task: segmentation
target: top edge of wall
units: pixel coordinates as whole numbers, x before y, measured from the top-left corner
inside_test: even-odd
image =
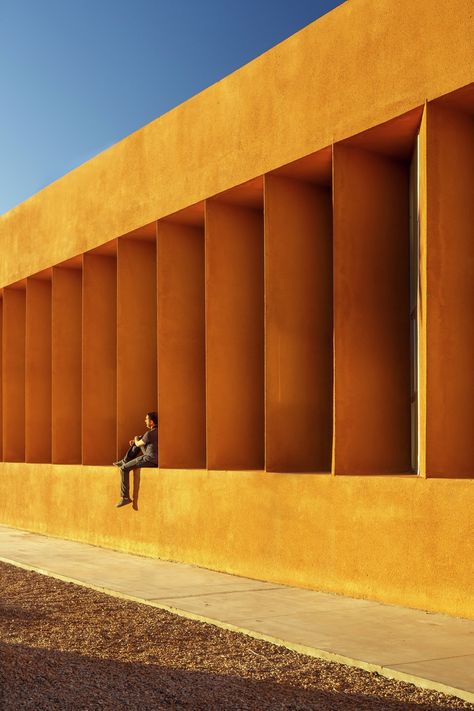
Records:
[[[431,1],[349,0],[249,63],[117,143],[0,217],[0,243],[2,250],[0,285],[9,284],[223,191],[399,115],[474,81],[474,56],[471,39],[474,28],[471,0],[439,0],[434,13]]]

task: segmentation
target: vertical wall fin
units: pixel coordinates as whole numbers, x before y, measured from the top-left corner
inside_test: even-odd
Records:
[[[366,474],[411,472],[411,462],[409,274],[410,254],[409,231],[409,165],[377,153],[349,145],[337,144],[334,148],[334,281],[335,365],[335,474]]]
[[[3,461],[3,289],[0,292],[0,461]]]
[[[156,240],[149,241],[128,237],[123,237],[118,239],[117,268],[117,434],[118,456],[122,456],[131,438],[145,432],[144,417],[146,413],[157,409],[157,302],[156,275]]]
[[[51,364],[52,350],[51,330],[52,322],[52,289],[51,278],[40,278],[32,277],[27,279],[26,298],[26,394],[25,402],[26,408],[25,416],[26,436],[26,462],[51,462],[52,390],[52,368]]]
[[[418,185],[419,235],[418,293],[418,361],[417,365],[418,387],[418,451],[419,473],[421,477],[426,477],[426,410],[427,376],[426,370],[427,356],[427,324],[428,312],[427,289],[427,253],[428,247],[427,230],[427,114],[425,106],[419,132],[418,143]]]
[[[53,266],[52,295],[52,463],[80,464],[82,460],[82,268],[77,266]]]
[[[263,323],[264,317],[263,290],[263,215],[260,209],[212,200],[206,202],[206,347],[207,369],[207,441],[208,469],[262,469],[264,465],[264,342]]]
[[[116,331],[117,296],[116,281],[116,256],[86,252],[84,256],[83,273],[83,411],[82,424],[83,428],[82,443],[84,464],[110,464],[115,460],[117,447],[116,404],[117,372]]]
[[[158,342],[160,437],[160,465],[164,467],[185,468],[204,468],[206,464],[205,351],[204,251],[204,227],[161,221],[158,225]]]
[[[20,462],[25,461],[25,329],[26,295],[24,285],[5,288],[3,294],[3,361],[2,365],[3,373],[3,453],[5,461]]]
[[[427,350],[427,456],[426,466],[427,476],[474,477],[474,441],[473,437],[474,415],[474,226],[474,109],[469,113],[438,101],[427,104],[426,168],[427,174],[427,291],[428,295]]]
[[[271,471],[331,471],[332,435],[332,372],[333,364],[332,341],[332,201],[330,188],[321,187],[301,180],[269,174],[265,179],[265,210],[266,414],[266,468]]]

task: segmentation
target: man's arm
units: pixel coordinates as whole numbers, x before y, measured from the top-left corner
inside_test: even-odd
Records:
[[[142,439],[137,436],[135,436],[134,441],[135,446],[139,447],[146,446],[146,444],[143,439]]]

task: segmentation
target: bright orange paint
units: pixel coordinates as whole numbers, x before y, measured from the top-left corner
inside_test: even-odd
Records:
[[[2,325],[2,436],[0,519],[1,523],[142,554],[184,561],[252,577],[473,617],[474,387],[472,197],[474,190],[474,23],[471,0],[427,1],[350,0],[237,72],[125,139],[0,218],[0,273]],[[138,510],[114,510],[118,487],[117,470],[104,466],[126,447],[129,436],[143,432],[143,415],[158,404],[161,419],[162,469],[142,471]],[[410,472],[409,200],[417,147],[420,241],[418,323],[418,476]]]

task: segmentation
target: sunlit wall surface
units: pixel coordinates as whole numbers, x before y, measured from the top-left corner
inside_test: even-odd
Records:
[[[441,3],[434,22],[429,4],[356,1],[345,4],[244,68],[57,182],[0,219],[2,380],[1,523],[261,578],[472,617],[474,426],[474,83],[469,2]],[[160,470],[143,470],[134,509],[113,511],[118,473],[110,466],[141,428],[145,411],[159,409]],[[331,54],[330,68],[320,59]]]

